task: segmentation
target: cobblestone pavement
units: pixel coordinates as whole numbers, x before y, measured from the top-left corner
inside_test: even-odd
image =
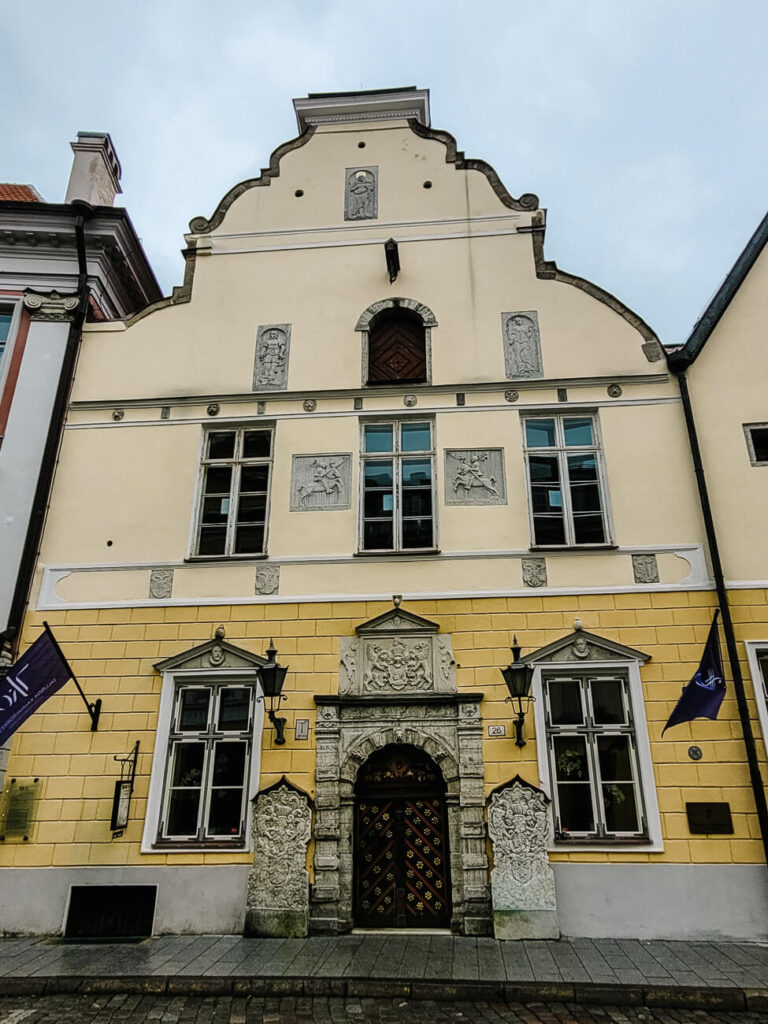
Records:
[[[217,997],[121,995],[99,997],[62,995],[58,996],[0,998],[0,1024],[311,1024],[496,1024],[766,1024],[766,1014],[712,1012],[690,1009],[656,1009],[640,1007],[580,1006],[561,1004],[440,1003],[427,1000],[286,998],[280,999]]]

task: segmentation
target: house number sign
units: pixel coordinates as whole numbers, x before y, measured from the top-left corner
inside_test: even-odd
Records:
[[[491,737],[502,737],[506,736],[506,729],[505,725],[502,724],[498,725],[488,725],[488,735]]]

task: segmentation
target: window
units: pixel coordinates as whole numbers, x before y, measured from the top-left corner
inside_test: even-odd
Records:
[[[13,320],[13,307],[0,306],[0,365],[2,365],[3,357],[9,340],[12,320]]]
[[[368,384],[421,383],[427,381],[425,326],[419,314],[407,308],[395,307],[381,311],[371,322],[368,341]]]
[[[761,465],[768,465],[768,424],[747,424],[744,428],[750,460],[751,464],[756,466]]]
[[[525,418],[523,424],[533,538],[534,545],[559,546],[606,544],[609,540],[605,500],[601,482],[602,470],[596,420],[589,416],[551,416]]]
[[[544,671],[542,680],[545,708],[545,727],[554,805],[556,839],[635,839],[647,835],[640,790],[635,733],[627,677],[622,674],[551,674]]]
[[[362,549],[390,551],[432,549],[435,544],[434,517],[434,485],[433,426],[429,421],[404,421],[367,423],[363,425],[362,486]]]
[[[181,684],[176,687],[170,729],[158,842],[211,841],[243,844],[245,840],[247,782],[249,778],[253,730],[254,690],[252,684]]]
[[[234,430],[211,430],[205,435],[200,505],[194,550],[197,556],[222,556],[259,554],[264,552],[272,449],[272,429],[242,429]]]

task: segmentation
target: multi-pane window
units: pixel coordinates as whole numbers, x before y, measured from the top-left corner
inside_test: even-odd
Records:
[[[243,842],[253,726],[254,694],[252,686],[243,684],[195,684],[177,686],[169,740],[163,804],[158,840],[163,841],[188,841]]]
[[[758,466],[768,465],[768,424],[763,423],[761,424],[750,424],[744,425],[744,429],[751,463]]]
[[[2,364],[3,358],[8,342],[10,334],[10,330],[13,317],[13,308],[0,305],[0,365]]]
[[[435,543],[434,518],[434,478],[433,429],[430,421],[403,420],[392,422],[376,422],[363,424],[362,485],[362,550],[412,550],[433,548]]]
[[[543,673],[547,741],[555,811],[555,833],[557,839],[619,839],[643,837],[646,831],[640,790],[635,735],[627,678],[619,674],[587,674],[570,676]]]
[[[605,500],[601,480],[601,456],[595,419],[590,416],[538,416],[524,419],[523,427],[534,544],[561,546],[607,543],[609,539]]]
[[[268,429],[244,429],[210,431],[206,434],[202,470],[201,498],[194,554],[210,556],[258,554],[264,552],[272,449],[272,431]]]

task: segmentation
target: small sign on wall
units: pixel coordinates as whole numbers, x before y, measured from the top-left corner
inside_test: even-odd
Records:
[[[488,733],[489,737],[502,737],[506,736],[506,726],[502,724],[500,725],[488,725]]]
[[[309,735],[309,719],[296,719],[295,726],[295,740],[307,740]]]

